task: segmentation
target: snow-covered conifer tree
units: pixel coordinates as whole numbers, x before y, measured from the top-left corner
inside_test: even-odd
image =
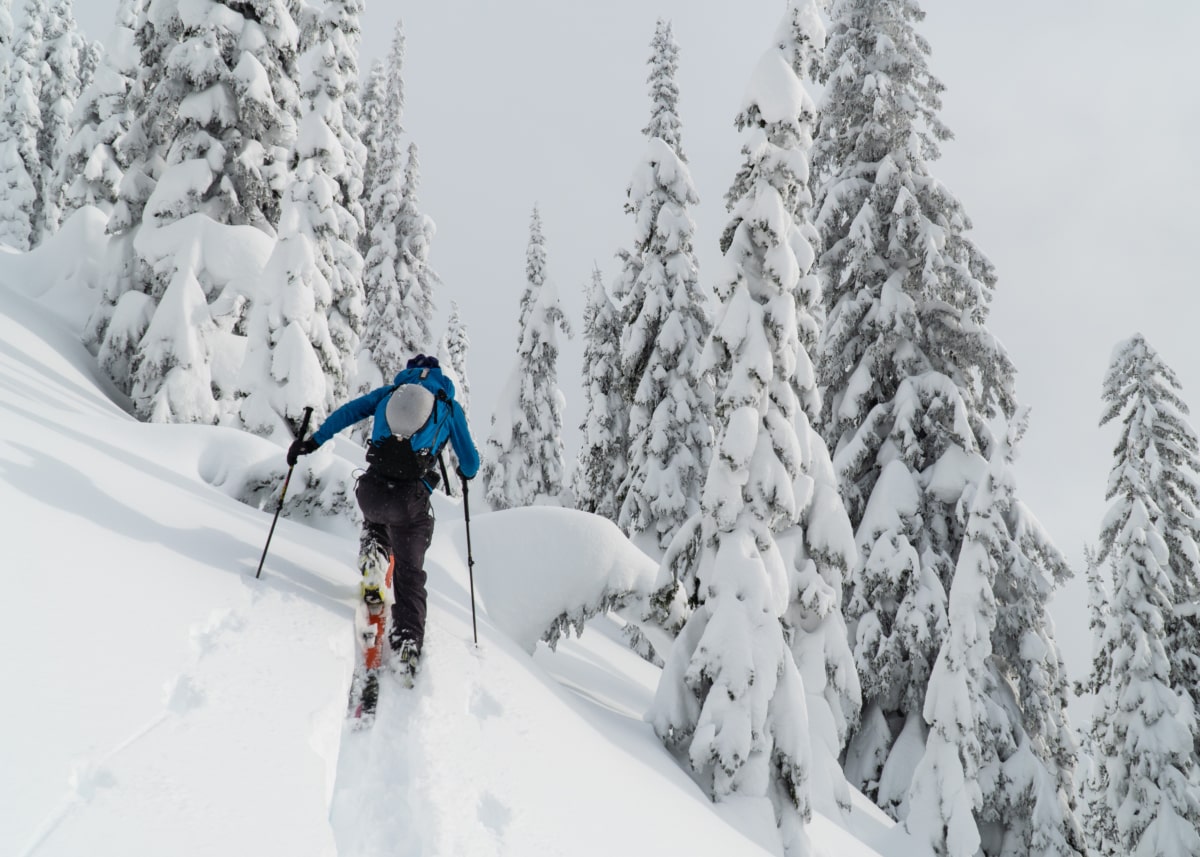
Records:
[[[39,107],[43,28],[45,8],[44,0],[26,0],[21,13],[16,16],[12,44],[12,55],[8,70],[3,113],[0,117],[0,185],[6,193],[0,211],[0,235],[7,244],[19,250],[28,250],[38,237],[37,227],[42,217],[41,183],[43,166],[38,143],[42,122]]]
[[[583,441],[573,479],[573,489],[577,508],[597,514],[616,522],[619,514],[618,491],[627,469],[626,409],[619,372],[619,345],[622,328],[618,311],[603,283],[598,265],[594,270],[583,317],[585,417],[581,426]]]
[[[130,393],[138,416],[150,422],[192,422],[215,423],[220,415],[212,387],[211,362],[211,341],[216,329],[208,304],[208,298],[196,272],[196,259],[183,259],[165,286],[139,341],[129,369],[131,381]]]
[[[1038,629],[1046,620],[1014,622],[1022,602],[1045,606],[1013,592],[1023,585],[1048,590],[1027,558],[1032,522],[1014,500],[1013,451],[1026,424],[1023,413],[1017,417],[1006,441],[995,445],[990,464],[975,490],[949,596],[947,633],[933,669],[924,705],[924,720],[930,727],[923,754],[913,776],[907,828],[937,854],[964,857],[985,854],[1081,855],[1082,839],[1066,796],[1070,793],[1073,746],[1053,701],[1063,674],[1062,663],[1053,663],[1053,680],[1040,686],[1027,678],[1034,667],[1019,665],[1020,658],[1040,663],[1053,644]],[[1026,712],[1011,711],[1012,696],[1022,701]]]
[[[239,423],[249,431],[289,444],[293,437],[292,427],[299,426],[305,406],[314,406],[315,426],[334,406],[332,377],[328,368],[339,366],[339,356],[329,331],[328,312],[333,292],[316,258],[322,232],[329,229],[328,177],[319,175],[313,159],[301,160],[285,201],[277,241],[261,277],[262,286],[252,297],[247,326],[247,353],[238,382]]]
[[[104,56],[105,51],[103,43],[99,41],[85,38],[80,57],[80,76],[81,92],[90,85],[99,66]],[[118,0],[118,15],[120,14],[119,7],[125,0]]]
[[[147,87],[148,136],[165,162],[154,197],[145,211],[145,219],[159,227],[200,212],[223,224],[249,224],[272,234],[277,223],[288,158],[296,136],[297,93],[294,81],[299,32],[285,0],[260,0],[249,7],[230,1],[209,3],[200,13],[176,0],[162,0],[138,18],[143,60],[160,60],[161,76]]]
[[[432,329],[432,320],[435,307],[434,290],[439,280],[429,261],[431,243],[437,229],[431,218],[421,211],[419,203],[420,169],[416,143],[409,143],[403,178],[400,209],[397,224],[401,265],[398,274],[402,298],[400,338],[412,353],[432,353],[435,344]]]
[[[1094,559],[1092,625],[1096,636],[1092,670],[1086,688],[1097,695],[1088,741],[1094,765],[1084,786],[1088,844],[1099,856],[1200,851],[1200,790],[1196,786],[1196,703],[1194,682],[1196,649],[1196,435],[1188,420],[1177,376],[1140,334],[1115,346],[1103,388],[1105,411],[1100,425],[1121,421],[1107,493],[1110,507],[1102,525],[1099,549]],[[1111,597],[1107,598],[1098,568],[1104,562],[1111,571]]]
[[[116,143],[127,131],[131,123],[130,96],[137,73],[137,52],[133,41],[136,18],[133,0],[122,0],[118,8],[115,24],[107,49],[103,51],[86,87],[82,91],[71,118],[72,133],[66,145],[56,173],[55,184],[63,189],[62,210],[64,218],[85,205],[92,205],[111,212],[125,167],[117,151]]]
[[[846,612],[852,623],[866,710],[846,756],[846,776],[896,816],[905,801],[914,764],[921,756],[925,734],[922,707],[929,678],[946,629],[946,590],[958,545],[939,545],[923,532],[920,470],[944,447],[974,453],[979,445],[953,374],[923,371],[932,361],[921,354],[919,308],[938,323],[925,271],[935,274],[947,264],[923,265],[908,256],[933,243],[917,243],[923,219],[910,187],[922,189],[942,221],[944,191],[921,175],[934,138],[945,135],[934,115],[938,87],[925,68],[925,57],[909,20],[917,14],[910,6],[867,0],[843,0],[834,5],[826,61],[829,76],[814,153],[819,225],[826,250],[821,258],[829,316],[819,352],[824,432],[834,450],[847,508],[858,531],[859,563],[853,570]],[[981,304],[992,284],[991,266],[963,239],[951,233],[966,255],[972,299]],[[936,435],[925,428],[921,412],[937,405]],[[864,81],[885,72],[890,85],[865,87]],[[949,518],[956,509],[941,502],[930,510]],[[888,246],[893,233],[913,246]],[[930,534],[958,529],[943,525],[928,528]],[[928,132],[917,125],[922,118],[932,125]],[[886,123],[872,119],[886,109]],[[914,133],[922,148],[911,147]],[[890,49],[877,55],[877,43]],[[946,324],[959,318],[958,307]]]
[[[382,147],[389,138],[385,134],[385,111],[389,108],[388,95],[388,76],[387,69],[382,60],[377,59],[372,65],[362,92],[360,123],[365,155],[363,182],[363,195],[365,218],[365,227],[361,237],[360,248],[364,259],[369,255],[372,231],[377,221],[371,206],[371,201],[379,184],[378,173]]]
[[[207,421],[217,417],[216,397],[227,397],[233,392],[213,390],[208,362],[212,350],[203,340],[210,321],[194,320],[185,343],[171,340],[180,330],[174,319],[158,323],[163,306],[181,307],[227,329],[241,324],[242,301],[226,300],[215,318],[208,304],[220,295],[197,256],[201,231],[166,232],[167,228],[195,214],[222,225],[247,225],[274,236],[288,160],[296,135],[297,92],[294,84],[298,31],[285,0],[262,0],[251,7],[231,2],[195,7],[173,0],[161,0],[139,13],[137,38],[143,65],[136,98],[141,121],[130,128],[128,146],[135,158],[126,174],[110,226],[112,232],[137,228],[132,288],[150,295],[157,303],[154,316],[131,362],[131,388],[137,415],[156,420]],[[168,294],[174,288],[188,290],[187,297]],[[168,376],[174,377],[173,393],[166,390]]]
[[[378,169],[390,172],[390,181],[377,185],[370,209],[381,215],[373,227],[365,262],[364,283],[367,305],[359,366],[359,389],[366,391],[390,380],[412,355],[407,344],[401,339],[403,296],[401,291],[402,257],[397,226],[403,193],[403,180],[397,147],[387,146],[391,156],[382,160]]]
[[[262,277],[264,285],[252,298],[248,328],[248,351],[239,383],[240,422],[250,430],[288,443],[306,405],[315,405],[317,418],[327,413],[348,393],[357,371],[348,361],[347,349],[359,346],[353,322],[361,316],[361,284],[358,280],[357,218],[351,209],[357,206],[357,144],[346,147],[346,65],[339,52],[356,50],[359,3],[331,3],[306,18],[305,50],[300,59],[300,114],[293,175],[284,203],[278,241]]]
[[[40,239],[57,231],[63,218],[65,179],[60,167],[64,162],[72,132],[71,117],[82,90],[83,61],[89,44],[78,31],[71,0],[50,0],[45,11],[39,109],[42,120],[38,143],[42,167],[41,190],[43,198],[42,221],[35,224],[35,235]]]
[[[390,183],[402,167],[404,145],[400,139],[403,132],[402,120],[405,98],[403,71],[405,52],[405,39],[402,22],[397,20],[387,59],[381,64],[378,60],[372,67],[364,94],[363,104],[362,127],[366,166],[364,176],[365,222],[368,233],[372,235],[376,226],[386,222],[387,215],[382,209],[389,204],[379,193],[380,188]],[[369,253],[369,245],[363,254]]]
[[[11,70],[13,49],[14,49],[14,25],[12,13],[12,0],[0,0],[0,71],[3,75],[0,79],[0,104],[6,98],[9,85],[9,74]]]
[[[128,90],[109,104],[113,111],[108,121],[123,127],[111,142],[112,155],[119,172],[106,231],[110,234],[109,255],[101,284],[101,296],[84,330],[84,342],[97,352],[98,362],[122,392],[129,393],[133,384],[130,371],[138,344],[152,314],[155,300],[149,294],[154,277],[135,251],[133,244],[146,202],[161,171],[162,159],[147,133],[151,118],[146,108],[147,91],[162,72],[161,55],[165,42],[150,38],[156,32],[145,24],[146,8],[143,0],[121,0],[118,6],[115,29],[105,52],[105,62],[112,68],[128,72]],[[74,199],[86,192],[76,182],[67,194]],[[77,139],[82,142],[90,135],[82,129]],[[118,306],[124,299],[130,305],[121,312]],[[102,69],[97,69],[97,81],[105,76]],[[68,149],[68,160],[71,156],[73,140]]]
[[[130,7],[132,37],[128,59],[116,59],[123,65],[129,64],[135,71],[128,94],[129,128],[114,140],[114,151],[123,171],[107,230],[110,235],[126,237],[128,245],[142,221],[145,205],[164,166],[163,154],[154,138],[153,125],[159,118],[149,110],[150,98],[158,81],[165,73],[165,54],[172,43],[150,23],[143,0],[131,0]],[[139,273],[138,283],[144,285],[149,281],[149,274]],[[119,43],[118,39],[110,48],[110,53]]]
[[[365,242],[364,286],[367,302],[362,353],[359,358],[360,388],[364,391],[391,379],[415,352],[414,343],[407,341],[402,317],[407,284],[403,234],[400,226],[405,190],[405,160],[401,136],[402,132],[404,33],[399,21],[395,28],[387,64],[374,64],[364,99],[363,131],[366,150],[365,209],[369,240]]]
[[[499,509],[535,504],[539,499],[554,499],[562,489],[565,464],[561,432],[564,399],[557,382],[558,333],[570,336],[570,327],[560,305],[554,285],[546,276],[546,250],[540,214],[536,206],[532,213],[526,267],[527,281],[520,302],[517,360],[499,400],[489,437],[483,451],[482,475],[488,502]]]
[[[439,346],[439,359],[443,367],[454,379],[456,393],[455,398],[465,413],[469,414],[470,406],[470,386],[466,363],[470,343],[465,324],[462,322],[457,302],[452,301],[447,327]]]
[[[929,841],[934,854],[956,857],[973,857],[980,852],[981,836],[975,819],[984,802],[980,780],[986,776],[995,777],[998,769],[996,749],[989,734],[990,716],[984,705],[989,689],[988,661],[996,613],[993,587],[1005,540],[999,532],[994,482],[1003,472],[991,471],[975,494],[964,543],[949,596],[949,630],[933,669],[925,705],[925,718],[931,726],[924,753],[914,775],[913,792],[929,792],[929,799],[918,800],[907,821],[908,828],[921,841]]]
[[[401,152],[394,139],[384,143],[378,168],[381,181],[372,200],[372,207],[378,215],[366,264],[365,283],[369,297],[363,344],[364,352],[359,361],[363,388],[392,378],[415,353],[432,354],[434,349],[432,329],[433,289],[438,280],[428,262],[430,244],[436,229],[432,219],[421,213],[419,206],[419,163],[416,145],[411,143],[402,169]],[[382,183],[385,172],[391,179]]]
[[[959,201],[930,174],[929,164],[949,134],[937,117],[941,85],[927,69],[928,44],[913,29],[923,14],[914,0],[839,0],[834,5],[825,67],[828,81],[814,153],[817,218],[824,248],[820,261],[827,313],[818,359],[823,400],[822,428],[830,445],[859,550],[845,606],[863,686],[864,713],[846,752],[846,775],[896,818],[908,815],[914,765],[926,752],[925,700],[934,665],[948,631],[947,600],[963,546],[967,510],[997,443],[988,421],[1015,413],[1012,362],[985,327],[995,276],[992,266],[965,235],[971,224]],[[1015,551],[995,589],[997,610],[992,669],[1020,692],[1016,710],[988,726],[1009,735],[1000,763],[1021,765],[1022,781],[1053,785],[1066,810],[1050,839],[1070,843],[1074,835],[1069,786],[1074,753],[1065,723],[1066,683],[1044,606],[1052,587],[1069,573],[1063,561],[1022,505],[1007,520]],[[1016,798],[991,781],[985,790],[982,813]],[[914,797],[932,801],[932,791],[918,790]]]
[[[301,124],[295,149],[298,162],[312,161],[308,181],[322,186],[304,194],[309,200],[328,199],[314,234],[316,263],[330,287],[329,334],[337,354],[336,362],[322,362],[334,401],[343,399],[357,388],[358,361],[366,311],[362,279],[363,267],[358,236],[363,224],[362,173],[365,151],[358,137],[357,105],[351,108],[352,84],[356,80],[361,0],[333,0],[324,5],[315,20],[315,30],[306,40],[309,46],[300,59]]]
[[[1179,378],[1140,334],[1116,346],[1104,384],[1103,397],[1106,407],[1102,426],[1120,420],[1121,434],[1115,452],[1117,459],[1109,479],[1107,497],[1115,506],[1101,533],[1098,560],[1105,561],[1114,549],[1133,499],[1141,495],[1152,524],[1167,545],[1172,609],[1166,613],[1164,646],[1171,661],[1171,687],[1191,700],[1193,707],[1200,707],[1200,618],[1196,606],[1200,601],[1200,467],[1197,433],[1188,420],[1189,409],[1182,399]],[[1200,753],[1200,733],[1193,735]]]
[[[1090,852],[1098,857],[1115,857],[1118,838],[1115,819],[1105,806],[1108,789],[1108,776],[1103,752],[1095,744],[1095,714],[1099,709],[1094,707],[1091,727],[1082,735],[1081,753],[1084,763],[1079,791],[1082,805],[1080,811],[1085,842]],[[1089,546],[1084,548],[1089,596],[1089,629],[1092,635],[1092,666],[1086,681],[1075,683],[1076,694],[1092,693],[1094,702],[1097,694],[1111,685],[1115,648],[1121,642],[1108,633],[1107,627],[1112,610],[1109,588],[1105,579],[1107,575],[1095,549]]]
[[[808,65],[797,57],[819,49],[824,35],[814,4],[793,0],[772,47],[759,61],[736,124],[745,135],[744,160],[728,195],[732,218],[722,240],[725,268],[717,289],[722,304],[701,368],[716,379],[717,438],[703,494],[701,513],[684,524],[669,549],[663,566],[695,606],[668,657],[650,717],[659,736],[684,750],[717,799],[737,793],[770,796],[788,854],[807,853],[805,825],[815,800],[834,810],[851,799],[836,759],[848,730],[858,716],[859,690],[840,609],[843,574],[855,559],[852,532],[840,501],[829,453],[809,421],[819,402],[812,365],[802,341],[802,290],[817,287],[804,279],[816,255],[798,221],[806,217],[807,152],[816,110],[797,72]]]
[[[470,344],[465,325],[461,319],[457,303],[452,301],[450,314],[445,332],[439,342],[437,356],[444,372],[453,382],[455,389],[455,399],[469,419],[470,397],[470,386],[466,366],[467,355]],[[460,462],[452,446],[448,445],[445,449],[448,474],[455,473]],[[456,497],[460,495],[462,489],[454,477],[450,476],[450,484],[446,486],[447,492]]]
[[[36,191],[20,154],[17,139],[0,140],[0,243],[19,250],[28,249],[32,226],[30,214],[36,199]]]
[[[1132,495],[1119,494],[1105,519],[1106,552],[1113,576],[1111,610],[1104,627],[1104,648],[1112,652],[1110,680],[1098,688],[1090,737],[1095,768],[1085,787],[1091,852],[1101,855],[1200,854],[1200,792],[1196,785],[1194,752],[1195,712],[1188,696],[1172,687],[1170,655],[1164,646],[1166,624],[1174,610],[1168,547],[1152,518],[1148,505],[1153,503],[1150,487],[1142,483]]]
[[[660,19],[653,39],[649,79],[653,115],[643,131],[649,142],[628,188],[626,210],[635,217],[635,234],[632,247],[619,253],[624,267],[615,290],[622,309],[624,328],[621,340],[620,369],[628,412],[628,468],[617,499],[620,504],[619,523],[631,535],[647,533],[647,546],[654,550],[665,549],[682,523],[698,511],[703,475],[710,454],[712,402],[709,389],[688,375],[710,330],[708,298],[700,288],[693,242],[695,227],[687,208],[699,202],[682,152],[676,74],[679,52],[668,23]]]

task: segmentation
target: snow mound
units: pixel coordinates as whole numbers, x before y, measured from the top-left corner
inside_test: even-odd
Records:
[[[631,595],[651,591],[658,565],[631,544],[609,520],[588,513],[551,507],[535,507],[487,514],[471,522],[477,592],[493,623],[515,642],[531,653],[540,639],[556,642],[560,633],[572,627],[580,628],[585,620]]]

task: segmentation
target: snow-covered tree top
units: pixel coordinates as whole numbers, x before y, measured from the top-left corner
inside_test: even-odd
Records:
[[[674,38],[670,22],[659,18],[651,45],[652,54],[648,62],[651,68],[647,81],[650,85],[650,93],[652,104],[652,117],[642,133],[648,137],[661,139],[676,152],[680,159],[686,161],[682,146],[682,125],[679,115],[679,93],[676,77],[678,66],[679,47]]]

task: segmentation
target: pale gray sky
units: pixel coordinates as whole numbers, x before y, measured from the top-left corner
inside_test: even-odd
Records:
[[[1200,5],[1190,0],[1156,0],[1135,6],[1115,0],[1013,0],[1003,3],[924,0],[932,69],[947,87],[942,118],[955,133],[934,173],[957,194],[975,223],[974,240],[996,265],[1000,277],[990,329],[1006,344],[1019,370],[1018,394],[1033,411],[1019,466],[1018,492],[1079,568],[1083,544],[1097,537],[1114,434],[1098,430],[1100,384],[1113,343],[1140,330],[1179,373],[1187,400],[1200,409],[1200,364],[1196,349],[1193,249],[1200,234],[1200,169],[1191,147],[1200,136],[1193,35],[1200,30]],[[783,0],[609,0],[603,4],[557,0],[367,1],[362,67],[387,52],[393,25],[403,15],[407,40],[405,127],[422,152],[422,205],[439,225],[431,260],[446,284],[439,298],[440,320],[457,299],[473,342],[469,357],[475,431],[482,443],[500,386],[512,365],[530,208],[539,202],[546,227],[550,271],[576,329],[581,325],[583,287],[597,261],[609,280],[618,270],[612,254],[629,240],[632,225],[622,209],[625,186],[643,147],[640,132],[648,117],[645,63],[656,17],[671,18],[681,50],[680,77],[684,147],[703,202],[695,211],[703,279],[715,269],[717,237],[725,224],[723,196],[740,160],[740,139],[731,126],[751,71],[783,14]],[[583,409],[578,335],[559,362],[560,383],[568,400],[567,453],[575,454]],[[109,29],[114,0],[76,0],[81,27],[96,38]],[[1081,627],[1061,639],[1074,671],[1086,667],[1087,645]],[[1064,599],[1079,606],[1085,592],[1080,585]]]

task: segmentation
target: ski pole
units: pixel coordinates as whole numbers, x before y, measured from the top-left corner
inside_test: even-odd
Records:
[[[468,492],[468,480],[460,474],[460,479],[463,491],[463,503],[465,520],[470,586],[473,632],[474,644],[478,648],[478,641],[473,574],[474,563],[471,544]]]
[[[255,578],[259,579],[269,547],[278,519],[283,507],[288,487],[295,465],[293,464],[289,468],[282,488],[277,507],[259,563]],[[306,434],[313,409],[312,407],[305,407],[299,434],[299,439],[303,439]]]

